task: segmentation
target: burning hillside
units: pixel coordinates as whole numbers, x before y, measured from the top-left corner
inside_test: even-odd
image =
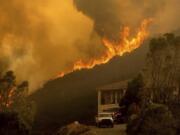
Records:
[[[83,60],[79,60],[75,62],[72,68],[64,72],[61,72],[58,77],[61,77],[68,73],[78,70],[85,69],[90,69],[97,65],[104,64],[106,63],[115,56],[121,56],[126,53],[129,53],[141,46],[143,42],[148,36],[149,32],[148,31],[148,27],[149,25],[152,21],[152,19],[145,19],[141,24],[141,25],[136,34],[134,37],[131,37],[131,32],[129,27],[124,27],[121,33],[120,34],[119,41],[117,42],[110,41],[106,38],[103,38],[102,43],[103,41],[103,44],[106,48],[105,52],[99,57],[95,59]]]

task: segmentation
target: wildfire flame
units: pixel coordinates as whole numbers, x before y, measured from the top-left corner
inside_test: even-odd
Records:
[[[1,103],[0,107],[0,111],[4,110],[4,108],[9,108],[13,103],[13,97],[15,94],[15,87],[11,88],[10,89],[5,92],[7,93],[1,93],[0,96],[0,103]]]
[[[131,34],[129,33],[131,32],[129,27],[124,27],[121,33],[120,32],[120,37],[118,42],[111,41],[105,38],[102,39],[103,44],[106,48],[106,51],[99,57],[95,59],[91,59],[87,61],[81,60],[76,61],[71,69],[64,72],[61,72],[58,76],[58,77],[62,77],[66,74],[70,73],[77,70],[86,69],[90,69],[97,65],[104,64],[106,63],[115,56],[121,56],[126,53],[129,53],[136,49],[140,47],[146,38],[148,37],[149,33],[147,30],[149,25],[152,21],[152,19],[145,19],[141,24],[136,35],[132,38],[130,38]]]

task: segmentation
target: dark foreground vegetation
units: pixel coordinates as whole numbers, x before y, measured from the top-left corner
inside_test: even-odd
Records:
[[[176,36],[173,34],[166,34],[158,38],[153,38],[150,43],[150,48],[149,52],[147,56],[147,65],[139,75],[130,82],[129,82],[127,91],[124,97],[120,103],[121,106],[125,106],[126,113],[128,126],[127,127],[127,134],[130,135],[180,135],[180,117],[179,113],[180,109],[180,37]]]
[[[16,78],[13,72],[11,71],[9,71],[3,74],[3,72],[0,77],[0,135],[27,135],[31,133],[32,126],[33,124],[35,111],[35,107],[33,102],[27,99],[28,93],[28,83],[29,82],[25,81],[20,84],[17,84],[16,82]]]

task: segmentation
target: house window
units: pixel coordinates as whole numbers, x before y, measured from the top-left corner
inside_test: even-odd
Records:
[[[115,91],[102,91],[102,95],[101,100],[102,105],[111,104],[115,104]]]
[[[122,88],[121,90],[118,90],[117,93],[117,102],[119,103],[123,96],[124,96],[124,92]]]

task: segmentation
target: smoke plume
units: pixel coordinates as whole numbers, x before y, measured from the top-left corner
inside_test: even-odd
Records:
[[[56,0],[26,0],[28,1],[20,0],[0,0],[0,53],[1,71],[8,70],[14,70],[17,76],[19,81],[24,80],[28,80],[30,83],[30,88],[31,92],[42,85],[46,81],[56,76],[60,71],[64,70],[73,63],[73,61],[83,58],[94,57],[97,53],[97,51],[102,51],[98,44],[101,44],[99,37],[93,30],[93,21],[81,13],[77,11],[73,4],[72,0],[66,0],[62,1]]]
[[[92,1],[86,0],[74,0],[74,2],[77,8],[82,12],[87,15],[94,20],[95,24],[95,28],[96,32],[102,36],[106,36],[112,39],[116,39],[117,38],[119,34],[119,30],[124,26],[129,26],[133,28],[137,28],[137,27],[144,18],[153,18],[154,20],[152,28],[152,32],[154,33],[158,33],[169,32],[178,29],[180,26],[179,10],[180,6],[180,1],[178,0],[125,0],[127,1],[121,0],[90,0]]]
[[[102,44],[101,38],[106,37],[110,39],[117,39],[119,32],[124,26],[129,26],[136,29],[137,27],[143,19],[151,17],[154,19],[154,23],[152,27],[152,32],[168,32],[179,28],[180,22],[178,15],[179,6],[180,4],[178,0],[152,0],[150,1],[142,0],[95,0],[27,0],[0,0],[0,71],[14,70],[17,76],[19,81],[24,80],[28,80],[30,83],[30,92],[32,92],[44,84],[44,82],[56,76],[60,72],[72,66],[73,62],[82,59],[87,59],[96,57],[103,52],[104,48],[101,44]]]

